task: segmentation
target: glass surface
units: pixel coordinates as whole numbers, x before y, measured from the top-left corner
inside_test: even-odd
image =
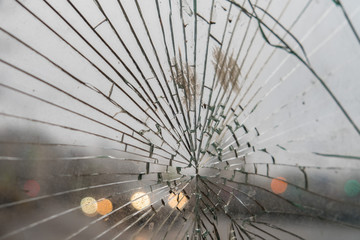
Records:
[[[360,16],[360,1],[353,0],[85,0],[0,0],[0,239],[296,239],[359,239],[360,231]]]

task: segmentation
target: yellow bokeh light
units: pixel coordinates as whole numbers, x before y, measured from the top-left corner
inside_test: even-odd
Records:
[[[132,195],[130,200],[132,201],[132,205],[135,209],[140,210],[150,205],[150,199],[148,195],[147,195],[143,192],[137,192]]]
[[[102,199],[97,202],[97,212],[102,215],[105,215],[109,213],[113,210],[113,206],[111,201],[107,199]]]
[[[171,194],[168,199],[169,206],[172,208],[179,207],[177,208],[181,209],[185,206],[188,201],[187,197],[181,192],[178,194],[171,193]]]
[[[90,197],[86,197],[82,199],[80,203],[81,208],[84,214],[88,215],[92,215],[96,214],[97,210],[97,202],[94,198]]]

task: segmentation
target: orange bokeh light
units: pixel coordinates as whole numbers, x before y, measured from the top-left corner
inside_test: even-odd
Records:
[[[107,199],[102,199],[97,202],[97,212],[102,215],[105,215],[109,213],[113,210],[113,206],[111,201]]]
[[[286,191],[288,184],[289,183],[283,182],[287,180],[286,179],[282,177],[278,177],[274,179],[273,179],[271,183],[271,187],[272,191],[276,194],[280,194]]]
[[[176,194],[172,193],[171,194],[168,199],[168,203],[171,208],[179,207],[177,208],[181,209],[185,206],[188,201],[187,197],[181,192],[180,193],[175,195]]]

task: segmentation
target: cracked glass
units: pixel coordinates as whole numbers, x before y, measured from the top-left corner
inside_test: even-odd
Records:
[[[360,3],[356,0],[50,0],[0,0],[0,239],[319,239],[358,239],[360,232],[360,45]]]

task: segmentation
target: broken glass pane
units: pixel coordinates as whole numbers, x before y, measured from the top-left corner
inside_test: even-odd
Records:
[[[0,205],[0,239],[341,239],[358,239],[360,226],[360,93],[360,46],[360,3],[355,0],[305,0],[86,0],[1,0],[0,5]]]

